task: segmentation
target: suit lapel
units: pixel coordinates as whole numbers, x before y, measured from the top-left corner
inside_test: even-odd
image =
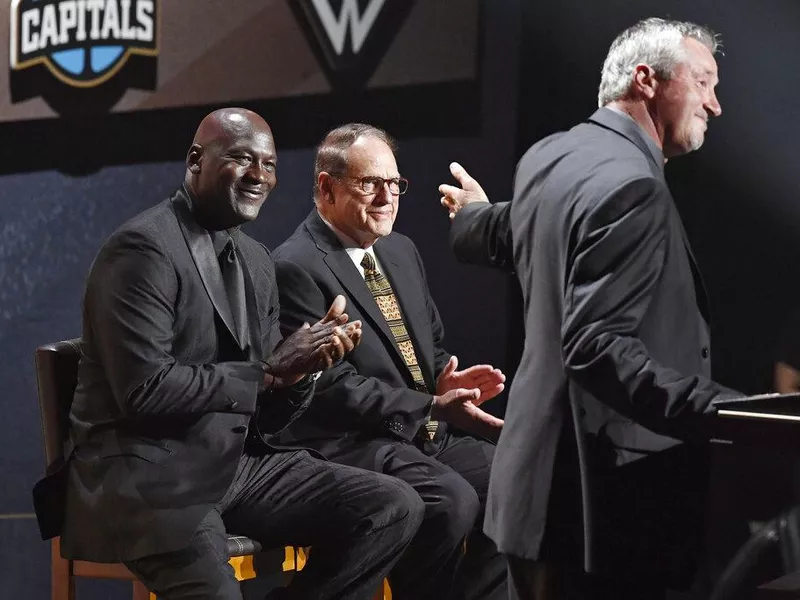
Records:
[[[219,265],[210,236],[192,217],[186,194],[182,187],[172,196],[172,202],[181,230],[206,291],[215,309],[234,340],[238,342],[235,327]]]
[[[433,357],[429,345],[421,343],[422,338],[421,333],[426,327],[430,329],[430,323],[426,307],[425,299],[421,292],[420,282],[413,276],[418,272],[414,265],[409,263],[408,256],[394,246],[394,240],[391,236],[378,240],[375,245],[375,252],[391,285],[400,307],[403,319],[417,355],[417,360],[429,387],[433,384],[433,374],[429,368],[433,363]],[[420,315],[425,315],[426,322],[422,322]]]
[[[333,274],[347,292],[350,298],[359,308],[362,314],[371,321],[374,328],[393,349],[397,357],[403,363],[403,368],[407,371],[395,339],[388,325],[375,300],[353,262],[335,235],[325,224],[314,209],[305,222],[305,226],[316,246],[323,255],[323,260]]]

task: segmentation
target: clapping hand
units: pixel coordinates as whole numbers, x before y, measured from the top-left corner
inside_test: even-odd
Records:
[[[496,438],[503,425],[504,421],[482,410],[479,405],[501,393],[504,388],[505,374],[489,365],[476,365],[462,371],[457,371],[458,357],[452,356],[438,378],[431,414],[432,419],[445,421],[467,432],[483,436],[491,439]]]
[[[346,304],[345,298],[339,294],[334,300],[325,316],[313,325],[306,324],[283,340],[266,362],[267,368],[267,377],[273,376],[274,380],[269,387],[284,387],[292,385],[309,373],[329,368],[360,343],[362,330],[360,321],[348,322],[348,316],[344,311]]]

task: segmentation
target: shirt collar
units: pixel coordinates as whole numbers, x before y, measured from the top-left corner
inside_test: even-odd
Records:
[[[318,215],[323,222],[335,235],[348,255],[361,272],[362,269],[361,264],[365,253],[369,253],[375,261],[378,266],[378,262],[374,252],[374,243],[365,249],[361,247],[358,243],[333,225],[317,210]]]
[[[605,110],[607,115],[617,120],[623,130],[630,128],[631,124],[634,125],[639,138],[643,140],[653,158],[663,172],[664,166],[664,157],[662,149],[658,147],[655,141],[636,120],[628,114],[614,107],[606,105],[599,110]]]

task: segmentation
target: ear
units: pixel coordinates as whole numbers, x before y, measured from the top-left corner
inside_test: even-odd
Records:
[[[319,191],[319,197],[323,202],[334,203],[333,182],[333,176],[326,172],[323,171],[318,174],[317,187]]]
[[[634,68],[633,81],[633,88],[639,96],[648,99],[652,99],[655,95],[659,83],[659,79],[654,69],[645,64],[639,64]]]
[[[194,174],[200,173],[203,153],[203,147],[200,145],[195,143],[190,148],[187,154],[186,161],[187,169]]]

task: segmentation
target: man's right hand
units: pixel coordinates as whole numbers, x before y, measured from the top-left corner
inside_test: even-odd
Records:
[[[479,407],[481,395],[481,389],[474,389],[456,388],[448,391],[441,395],[434,396],[431,412],[431,419],[445,421],[468,433],[475,434],[492,440],[496,440],[503,426],[504,421],[484,411]]]
[[[306,324],[294,333],[283,339],[266,362],[267,372],[265,380],[268,388],[292,386],[309,373],[328,368],[359,344],[361,339],[361,321],[348,322],[348,315],[343,311],[347,303],[342,295],[337,295],[325,316],[313,325]]]
[[[441,184],[438,189],[442,195],[440,202],[448,211],[450,219],[453,219],[460,209],[469,204],[476,202],[489,203],[488,197],[478,182],[468,174],[466,170],[457,162],[450,163],[450,170],[453,177],[457,180],[461,187],[445,184]]]

